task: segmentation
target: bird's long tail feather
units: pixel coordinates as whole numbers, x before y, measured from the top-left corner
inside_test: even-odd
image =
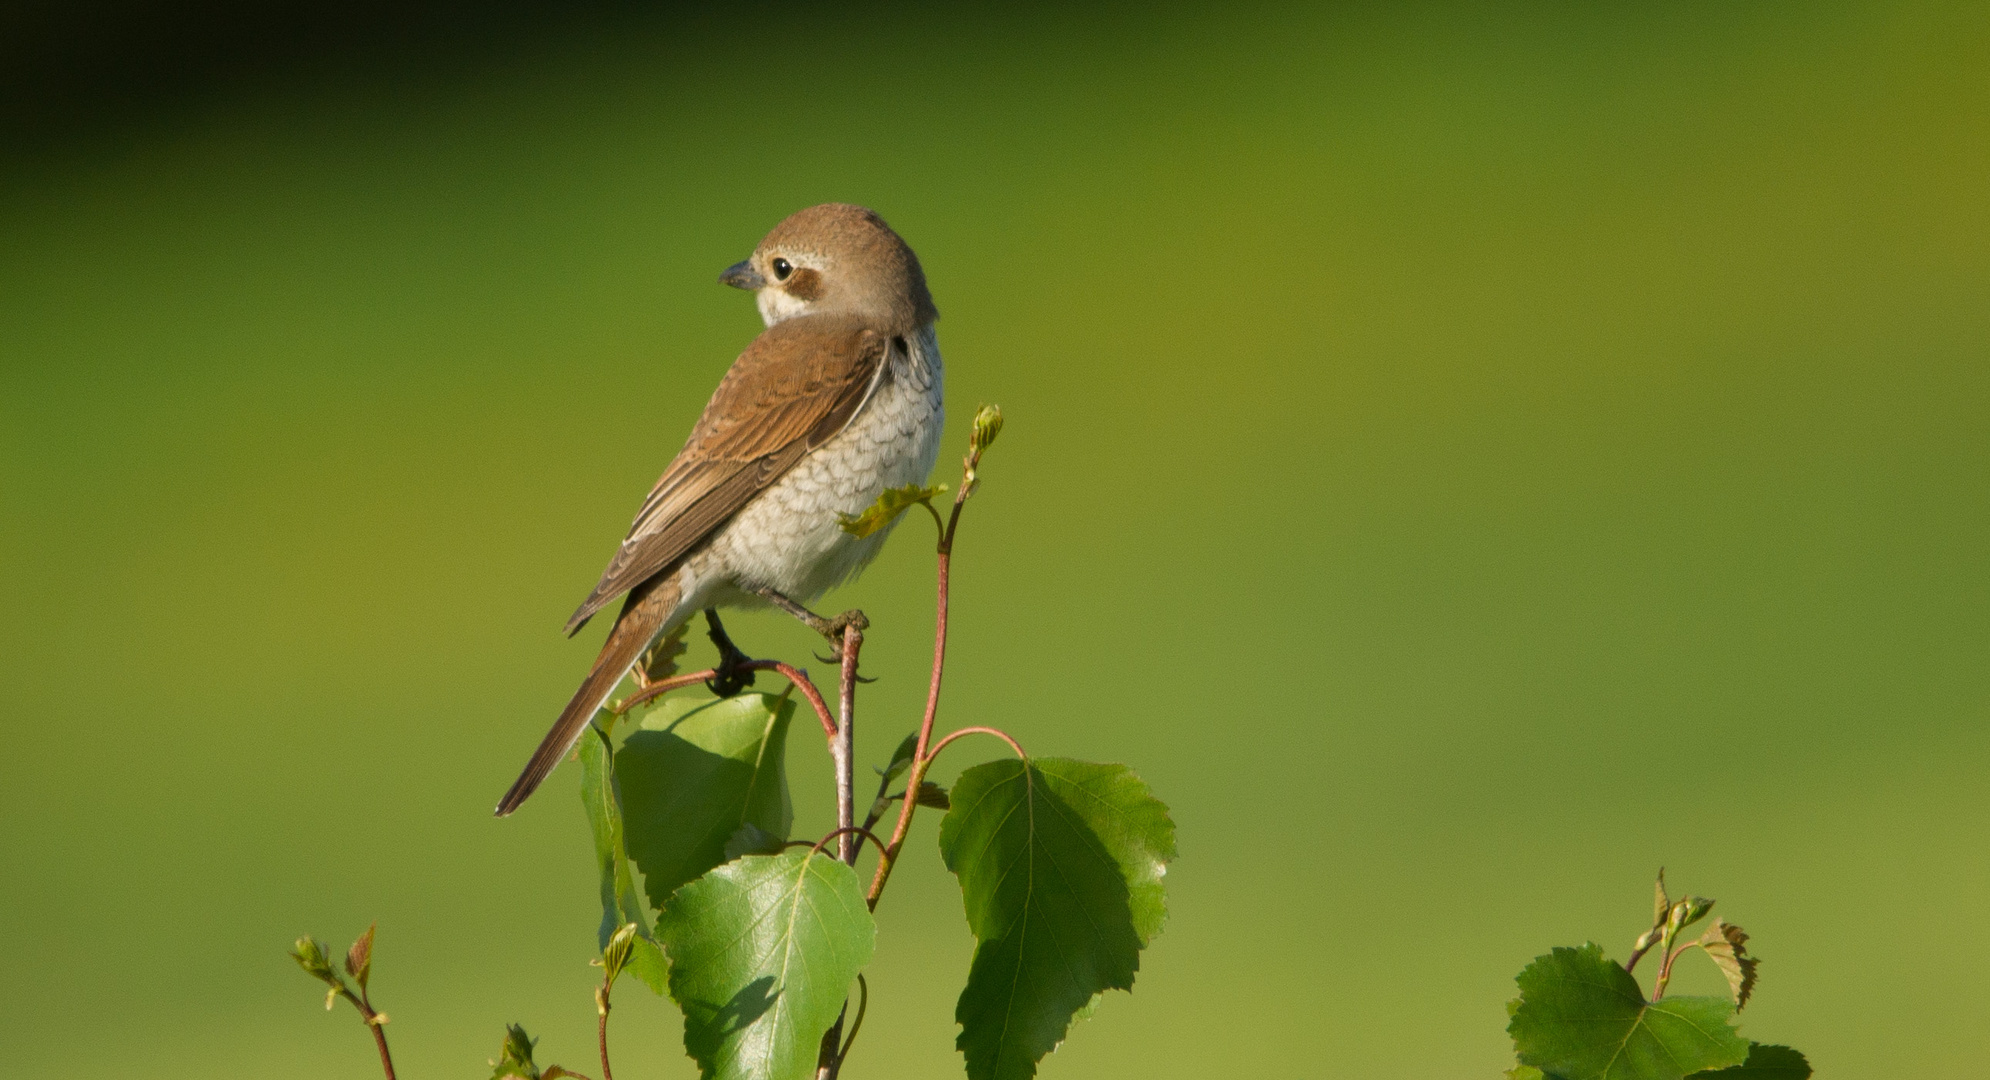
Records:
[[[496,816],[504,817],[516,810],[537,788],[579,738],[590,719],[605,704],[619,682],[678,607],[682,592],[675,573],[665,572],[633,589],[591,670],[534,753],[530,761],[496,808]]]

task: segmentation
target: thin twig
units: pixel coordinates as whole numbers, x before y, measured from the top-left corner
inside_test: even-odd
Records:
[[[855,824],[854,785],[854,716],[859,657],[866,620],[860,616],[843,624],[840,646],[839,711],[837,727],[830,748],[836,771],[838,829],[815,846],[817,851],[832,838],[838,839],[839,859],[854,867],[861,849],[860,836],[869,836],[881,849],[881,861],[890,854],[873,833]],[[818,1076],[834,1077],[840,1069],[843,1018],[847,1013],[847,998],[844,1009],[824,1036],[818,1052]]]
[[[931,750],[927,756],[928,763],[940,753],[945,747],[964,736],[979,734],[991,735],[1000,739],[1009,745],[1019,758],[1027,760],[1027,755],[1012,736],[996,728],[981,726],[974,726],[957,730],[942,738]]]
[[[876,834],[861,826],[850,826],[837,829],[813,844],[803,841],[789,841],[783,847],[799,846],[807,843],[811,850],[811,855],[818,853],[831,841],[844,837],[850,837],[851,841],[860,845],[862,839],[869,839],[877,846],[882,856],[887,850],[884,843]]]
[[[372,1033],[381,1059],[385,1080],[397,1080],[390,1052],[384,1034],[385,1017],[372,1008],[364,990],[359,996],[342,986],[338,992],[360,1011],[367,1026]]]
[[[833,740],[838,733],[838,725],[819,691],[805,672],[783,662],[770,660],[757,660],[739,664],[741,670],[776,671],[801,690],[816,712],[826,735]],[[638,692],[623,700],[611,710],[619,716],[637,706],[648,702],[670,691],[701,683],[716,676],[716,669],[707,669],[653,682]]]
[[[908,774],[906,792],[915,794],[930,764],[929,747],[940,696],[947,644],[951,553],[960,516],[971,486],[963,481],[937,545],[937,570],[935,640],[928,696],[914,755]],[[917,805],[917,797],[907,797],[901,801],[900,813],[884,857],[880,861],[867,895],[867,903],[874,910],[905,842]]]
[[[832,752],[837,769],[836,776],[839,832],[855,828],[854,792],[854,714],[859,654],[864,640],[862,629],[855,622],[844,626],[842,635],[838,726]],[[861,845],[854,835],[846,832],[839,845],[839,856],[846,864],[854,865]]]
[[[830,1072],[831,1080],[840,1072],[840,1068],[861,1029],[868,1008],[868,986],[864,976],[860,973],[857,977],[860,992],[859,1007],[855,1018],[852,1022],[849,1034],[844,1040]]]
[[[603,1080],[613,1080],[610,1064],[607,1036],[612,983],[606,975],[603,984],[597,992],[599,1020],[598,1025],[599,1050],[603,1076]]]

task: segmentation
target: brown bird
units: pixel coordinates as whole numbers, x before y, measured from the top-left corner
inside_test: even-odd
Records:
[[[656,640],[704,609],[723,655],[719,691],[735,692],[744,681],[728,674],[741,657],[725,638],[716,607],[761,608],[780,597],[804,605],[857,573],[878,553],[887,532],[859,539],[841,529],[839,517],[861,513],[888,487],[923,482],[933,468],[943,421],[942,366],[933,326],[938,315],[916,255],[876,213],[856,205],[826,204],[799,211],[773,228],[749,258],[724,270],[720,282],[755,292],[766,328],[731,365],[681,450],[651,491],[600,580],[566,625],[569,635],[625,591],[628,596],[594,665],[497,808],[499,817],[511,813],[541,784],[642,653]]]

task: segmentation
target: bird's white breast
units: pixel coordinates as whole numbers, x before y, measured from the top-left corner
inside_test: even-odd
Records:
[[[907,349],[891,349],[889,364],[873,394],[842,431],[807,456],[748,505],[714,537],[705,559],[692,559],[694,575],[712,584],[711,603],[747,600],[737,592],[768,586],[804,604],[856,574],[877,554],[889,529],[860,540],[842,530],[839,517],[863,512],[885,488],[925,482],[935,462],[943,423],[942,364],[931,325],[909,338]],[[718,584],[727,579],[735,590]]]

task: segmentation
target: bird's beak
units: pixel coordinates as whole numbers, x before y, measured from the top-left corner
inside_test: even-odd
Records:
[[[727,268],[719,277],[720,283],[749,291],[758,291],[767,284],[766,280],[752,265],[750,260],[743,260]]]

